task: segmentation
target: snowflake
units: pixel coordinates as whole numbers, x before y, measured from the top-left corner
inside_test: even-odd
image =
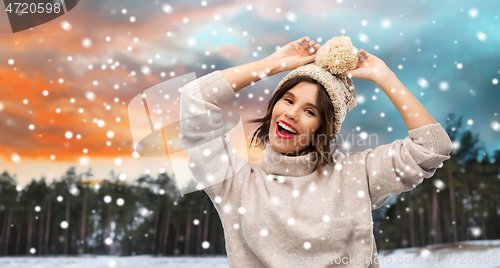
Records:
[[[266,229],[262,229],[260,232],[261,235],[263,236],[267,236],[268,235],[268,231]]]

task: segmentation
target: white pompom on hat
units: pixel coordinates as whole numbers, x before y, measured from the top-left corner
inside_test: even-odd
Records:
[[[304,76],[312,78],[322,84],[329,96],[333,105],[332,110],[334,113],[334,135],[338,134],[347,112],[353,110],[357,105],[356,92],[352,81],[349,77],[341,75],[345,72],[356,69],[358,61],[357,54],[358,50],[353,46],[350,37],[344,36],[337,36],[329,40],[317,50],[315,63],[308,64],[297,68],[286,75],[279,83],[275,91],[275,94],[285,81],[297,76]]]

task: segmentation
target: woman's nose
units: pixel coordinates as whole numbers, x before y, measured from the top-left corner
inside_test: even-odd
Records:
[[[289,110],[285,115],[289,118],[294,120],[295,121],[297,120],[296,115],[297,114],[295,110]]]

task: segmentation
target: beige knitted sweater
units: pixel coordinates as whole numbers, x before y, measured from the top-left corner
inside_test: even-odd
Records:
[[[230,267],[256,268],[261,267],[329,267],[340,265],[347,267],[377,267],[382,256],[378,256],[373,231],[373,220],[371,211],[382,206],[392,194],[398,194],[411,190],[435,173],[449,157],[453,145],[446,132],[439,123],[427,125],[410,131],[406,138],[349,156],[338,151],[334,156],[335,161],[325,166],[323,174],[318,174],[315,164],[308,160],[310,155],[294,157],[281,155],[268,144],[262,166],[256,167],[237,157],[230,135],[224,134],[219,105],[234,95],[234,91],[220,71],[214,71],[184,86],[181,95],[181,119],[194,118],[198,120],[181,123],[182,140],[188,149],[190,169],[196,181],[205,185],[204,191],[208,194],[218,212],[223,225],[227,252]],[[212,133],[203,132],[199,126],[211,124]],[[208,111],[210,120],[202,120],[195,116]],[[217,182],[207,180],[209,173]]]

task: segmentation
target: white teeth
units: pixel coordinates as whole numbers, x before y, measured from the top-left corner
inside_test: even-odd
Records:
[[[296,131],[292,129],[286,125],[281,122],[278,122],[279,125],[285,129],[291,132],[296,134]]]

